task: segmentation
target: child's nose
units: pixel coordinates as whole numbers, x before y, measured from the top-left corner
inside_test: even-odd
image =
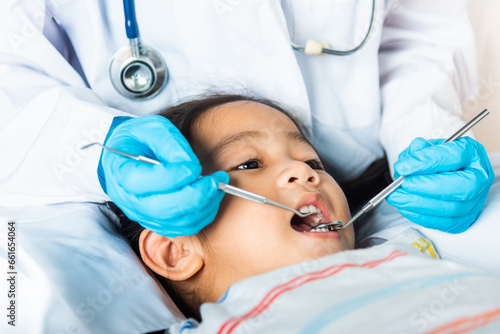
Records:
[[[281,173],[278,178],[278,186],[285,187],[292,184],[296,183],[305,185],[308,184],[316,186],[319,182],[320,178],[318,173],[308,165],[306,163],[299,161],[295,161],[284,169]]]

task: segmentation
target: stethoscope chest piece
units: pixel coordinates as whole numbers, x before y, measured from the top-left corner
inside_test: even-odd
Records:
[[[148,98],[153,96],[158,93],[168,80],[168,72],[163,58],[151,48],[141,44],[126,46],[117,51],[112,60],[110,66],[110,75],[112,83],[116,90],[122,95],[128,98]]]

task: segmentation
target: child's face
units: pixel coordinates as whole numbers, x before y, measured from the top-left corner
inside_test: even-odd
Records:
[[[253,102],[242,101],[225,104],[206,112],[196,123],[193,129],[192,147],[202,163],[205,173],[221,170],[229,172],[231,184],[296,209],[312,205],[320,209],[326,221],[347,221],[350,216],[343,192],[331,176],[322,170],[317,153],[303,137],[292,121],[282,113],[268,106]],[[217,265],[229,282],[235,281],[287,265],[354,248],[354,235],[352,226],[338,232],[302,232],[309,229],[307,224],[313,224],[314,216],[304,221],[296,218],[292,212],[272,206],[260,204],[225,194],[215,221],[205,229],[210,259],[204,259],[206,264]]]

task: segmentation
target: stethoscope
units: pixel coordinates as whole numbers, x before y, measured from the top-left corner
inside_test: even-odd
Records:
[[[116,90],[125,97],[132,98],[149,98],[157,94],[165,85],[168,80],[168,73],[166,65],[161,55],[152,48],[140,43],[138,27],[135,12],[135,4],[134,0],[123,0],[126,34],[129,41],[129,46],[122,47],[113,57],[110,66],[110,75],[112,83]]]
[[[168,81],[168,71],[165,62],[159,53],[152,48],[140,43],[138,27],[135,12],[135,0],[123,0],[126,34],[129,41],[129,46],[122,47],[113,57],[110,66],[110,75],[112,84],[119,93],[128,98],[148,98],[152,97],[161,91]],[[359,45],[349,50],[342,51],[340,50],[330,49],[327,43],[310,39],[304,46],[298,45],[292,42],[291,45],[294,50],[302,51],[309,55],[321,55],[325,54],[341,56],[345,56],[350,55],[358,51],[365,46],[369,39],[373,30],[375,7],[376,0],[373,0],[370,22],[368,30],[364,38]]]

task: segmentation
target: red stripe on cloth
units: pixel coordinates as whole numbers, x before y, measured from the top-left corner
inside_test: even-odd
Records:
[[[500,309],[497,309],[469,317],[465,317],[444,325],[427,333],[428,334],[459,334],[468,332],[476,328],[482,327],[488,324],[496,321],[500,321]]]
[[[384,263],[391,261],[396,258],[407,254],[397,250],[392,252],[386,257],[382,259],[370,261],[362,264],[354,264],[350,263],[339,265],[330,266],[320,271],[307,273],[296,277],[288,281],[277,286],[268,292],[260,302],[251,310],[247,314],[227,320],[218,331],[219,334],[225,333],[229,334],[240,324],[244,321],[260,314],[279,296],[286,292],[297,288],[309,282],[330,277],[347,268],[357,267],[372,268]]]

